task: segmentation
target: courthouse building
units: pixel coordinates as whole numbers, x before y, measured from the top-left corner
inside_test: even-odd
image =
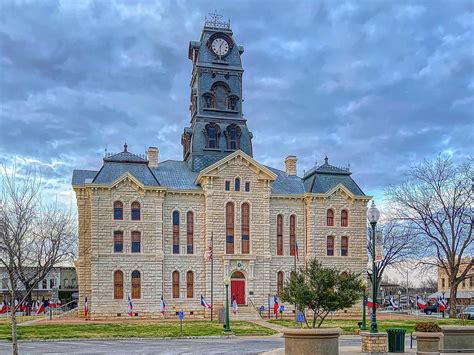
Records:
[[[243,116],[243,69],[241,59],[245,49],[236,43],[229,23],[222,23],[215,17],[206,21],[199,41],[190,41],[188,55],[192,65],[190,88],[190,120],[181,137],[183,160],[161,160],[158,147],[149,147],[144,155],[136,154],[125,144],[122,153],[106,154],[99,170],[74,170],[72,183],[77,199],[79,226],[79,256],[76,264],[79,284],[80,305],[87,295],[92,316],[125,314],[129,294],[138,315],[158,315],[161,296],[169,310],[201,311],[200,298],[202,294],[210,304],[211,294],[211,273],[210,246],[212,241],[214,305],[221,306],[225,299],[224,279],[230,279],[230,291],[240,305],[266,305],[269,295],[277,294],[291,271],[315,257],[325,264],[361,273],[365,277],[367,263],[366,240],[366,209],[369,198],[352,178],[349,169],[332,166],[327,157],[322,165],[315,166],[302,176],[297,175],[297,157],[290,155],[282,159],[285,171],[264,165],[254,159],[251,130],[252,119]]]

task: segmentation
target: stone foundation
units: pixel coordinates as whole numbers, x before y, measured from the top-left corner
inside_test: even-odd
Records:
[[[361,340],[362,348],[362,352],[373,353],[386,353],[388,350],[388,337],[387,333],[375,333],[361,332],[362,342]]]

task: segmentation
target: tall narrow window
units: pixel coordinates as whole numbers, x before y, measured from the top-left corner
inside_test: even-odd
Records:
[[[282,271],[279,271],[277,274],[277,294],[280,295],[282,294],[283,290],[283,283],[284,275]]]
[[[234,252],[234,205],[231,201],[226,204],[226,253],[229,254],[233,254]]]
[[[334,226],[334,211],[332,209],[328,209],[327,212],[327,226]]]
[[[347,236],[342,236],[341,239],[341,256],[348,256],[349,243],[348,238]]]
[[[114,272],[114,299],[123,299],[123,272],[119,270],[118,270]]]
[[[179,278],[180,276],[178,271],[173,271],[172,276],[172,292],[173,298],[179,298]]]
[[[277,217],[277,255],[283,255],[283,217],[280,213]]]
[[[132,279],[131,296],[132,299],[137,299],[141,298],[141,275],[139,271],[137,270],[136,270],[132,272],[131,277]]]
[[[241,223],[242,249],[242,254],[249,254],[249,248],[250,250],[249,241],[249,226],[250,212],[250,208],[248,203],[243,203],[241,207]]]
[[[186,275],[187,287],[187,298],[193,298],[194,296],[194,291],[193,293],[194,287],[194,280],[193,273],[192,271],[188,271]]]
[[[250,182],[245,182],[245,192],[250,192]]]
[[[194,228],[194,215],[192,211],[188,211],[187,214],[187,254],[193,254],[193,246]]]
[[[334,237],[332,236],[328,236],[327,239],[327,256],[334,256]]]
[[[445,278],[441,278],[441,285],[442,283],[441,287],[444,288],[445,288]]]
[[[296,217],[295,215],[291,215],[290,218],[290,254],[291,256],[295,256],[295,252],[296,232]]]
[[[348,225],[348,211],[346,210],[342,210],[341,213],[341,226],[343,227],[347,227]]]
[[[123,218],[123,203],[120,201],[115,201],[114,204],[114,220],[122,220]]]
[[[230,124],[226,129],[225,133],[227,145],[227,149],[234,150],[235,150],[240,148],[240,143],[239,141],[241,133],[240,127],[239,127],[235,124]]]
[[[226,109],[227,100],[227,96],[228,90],[224,84],[218,84],[214,85],[213,89],[215,96],[216,104],[216,108],[221,109]]]
[[[123,252],[123,232],[121,231],[114,231],[114,252],[118,253]]]
[[[174,211],[172,215],[173,225],[173,254],[179,254],[179,238],[180,216],[179,211]]]
[[[226,191],[230,191],[230,188],[231,182],[227,180],[226,182],[225,180],[225,189]]]
[[[235,191],[240,191],[240,178],[236,177],[238,178],[235,178]]]
[[[141,251],[141,233],[138,231],[132,231],[131,236],[131,249],[132,253],[140,253]]]
[[[140,203],[136,201],[131,204],[131,220],[139,220],[141,219],[140,212]]]
[[[211,149],[215,149],[219,148],[219,144],[220,128],[218,124],[216,123],[210,123],[206,125],[204,130],[204,134],[206,138],[206,147]]]

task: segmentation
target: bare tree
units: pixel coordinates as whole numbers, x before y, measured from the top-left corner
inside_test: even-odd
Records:
[[[29,298],[32,290],[56,265],[69,259],[74,251],[75,239],[75,224],[73,216],[70,211],[62,210],[57,203],[45,204],[42,198],[42,182],[35,169],[30,167],[24,175],[17,174],[16,166],[10,169],[3,165],[0,176],[1,182],[0,209],[0,266],[5,269],[8,276],[11,302],[10,311],[12,326],[12,338],[13,354],[18,354],[16,326],[17,325],[16,312],[21,304]],[[14,302],[18,297],[19,303]]]
[[[402,223],[396,220],[390,220],[378,227],[378,232],[382,233],[383,256],[381,262],[378,263],[377,268],[377,289],[379,289],[384,274],[387,269],[391,267],[396,268],[412,257],[413,253],[413,243],[408,232],[404,227]],[[372,235],[372,231],[369,227],[367,243],[367,250],[370,257],[372,254],[372,245],[371,241]],[[372,271],[371,268],[367,270],[368,279],[372,281]]]
[[[473,226],[473,198],[474,194],[471,188],[471,179],[474,175],[473,159],[457,166],[450,157],[439,156],[432,161],[426,161],[411,168],[404,183],[388,188],[387,195],[393,214],[397,217],[405,220],[412,236],[417,242],[416,250],[422,264],[437,268],[443,268],[447,275],[450,292],[450,316],[456,316],[457,293],[458,285],[466,279],[473,265],[473,240],[472,236]],[[463,270],[462,264],[467,264]]]

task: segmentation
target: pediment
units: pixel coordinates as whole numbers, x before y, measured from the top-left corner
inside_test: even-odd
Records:
[[[128,172],[126,172],[114,181],[111,183],[110,187],[112,188],[125,187],[129,187],[135,190],[144,190],[145,186],[137,179],[131,174]]]
[[[323,194],[327,196],[325,197],[329,197],[333,195],[338,194],[342,196],[343,198],[348,199],[353,199],[356,197],[355,196],[347,187],[340,183],[339,184],[335,186],[330,190],[327,193]]]
[[[273,181],[277,178],[276,174],[266,167],[262,165],[241,150],[237,150],[231,154],[206,168],[200,172],[196,179],[196,183],[200,183],[201,180],[205,177],[214,177],[218,176],[221,171],[231,165],[239,165],[244,166],[251,170],[257,175],[259,179],[264,180]]]

